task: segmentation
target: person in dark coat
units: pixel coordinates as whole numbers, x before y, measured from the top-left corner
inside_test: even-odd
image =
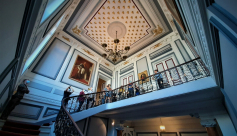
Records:
[[[74,90],[70,85],[64,92],[64,94],[62,100],[65,98],[70,96],[74,91]],[[65,108],[68,104],[68,101],[71,99],[65,99],[64,102]]]
[[[3,112],[1,116],[1,119],[6,120],[10,114],[12,110],[14,110],[15,107],[20,103],[21,99],[23,99],[24,94],[27,93],[27,95],[30,91],[29,92],[27,85],[31,82],[27,79],[24,79],[22,83],[22,84],[19,85],[17,89],[17,91],[11,98],[11,99],[8,104],[6,108]]]

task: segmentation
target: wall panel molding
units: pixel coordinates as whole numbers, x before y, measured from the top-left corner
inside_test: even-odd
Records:
[[[118,71],[116,71],[115,74],[115,88],[119,87],[118,86]]]
[[[132,75],[133,76],[133,80],[135,80],[135,75],[134,71],[130,71],[126,73],[125,74],[120,76],[120,85],[121,87],[123,83],[122,82],[122,78],[123,80],[126,76],[127,79],[129,75]],[[128,81],[127,80],[127,82],[128,82]]]
[[[59,110],[60,109],[56,109],[47,107],[44,113],[43,117],[47,117],[53,115],[58,114]]]
[[[134,63],[129,64],[128,66],[124,67],[121,69],[120,70],[120,75],[121,75],[133,69],[134,69]]]
[[[36,105],[25,103],[20,102],[19,106],[18,104],[17,107],[11,112],[10,116],[18,117],[23,118],[38,120],[39,117],[43,109],[43,106]],[[35,109],[33,110],[38,109],[38,112],[34,115],[16,112],[15,109],[16,111],[18,106],[19,107],[20,105],[22,110],[20,111],[26,111],[22,109],[28,109],[28,111],[30,107],[32,107]]]
[[[51,92],[53,88],[49,86],[48,86],[38,83],[32,81],[28,84],[28,88],[29,87],[37,89],[50,93]]]
[[[168,52],[172,51],[172,48],[170,44],[167,45],[149,54],[150,60],[152,60]]]
[[[171,53],[170,53],[166,55],[151,62],[152,67],[153,71],[156,69],[153,68],[153,64],[157,62],[161,61],[170,56],[171,58],[172,54],[176,60],[179,66],[180,63],[177,58],[174,52],[173,52]]]
[[[99,70],[100,70],[105,73],[111,76],[113,76],[113,71],[104,66],[105,65],[99,64]]]
[[[191,58],[183,44],[179,39],[178,39],[174,41],[178,49],[182,56],[185,61],[186,62],[191,60]]]
[[[34,73],[45,77],[48,78],[55,80],[57,77],[66,58],[71,48],[71,46],[61,40],[57,38],[54,38],[54,39],[50,44],[44,53],[34,67],[32,71]],[[55,67],[56,69],[53,70],[54,66],[50,65],[51,64],[46,65],[47,63],[56,64],[59,66]],[[46,71],[48,70],[51,70],[51,72]],[[52,60],[50,60],[49,59],[50,56]],[[58,62],[59,63],[55,63],[57,60]],[[59,44],[59,42],[61,43],[63,44]],[[53,71],[54,73],[52,76]],[[50,73],[51,75],[49,75]],[[56,42],[58,43],[55,43]],[[50,51],[52,52],[49,52]]]
[[[148,74],[148,77],[150,75],[149,68],[147,60],[147,57],[146,56],[142,58],[136,61],[137,66],[136,64],[137,68],[137,74],[139,74],[139,73],[144,71],[145,70],[147,70]],[[142,61],[142,59],[145,59],[144,61],[145,61],[145,63],[143,62],[144,63],[140,64],[138,63]],[[144,65],[146,66],[146,68],[141,66],[145,66]],[[144,70],[142,70],[142,69],[143,69]],[[138,79],[139,79],[139,78],[138,77]]]
[[[49,104],[50,105],[59,106],[60,108],[61,104],[61,100],[57,100],[44,97],[30,94],[26,94],[25,96],[24,94],[24,99],[25,99],[38,102],[41,103]]]

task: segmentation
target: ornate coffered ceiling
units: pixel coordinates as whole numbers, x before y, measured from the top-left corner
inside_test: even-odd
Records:
[[[160,39],[168,34],[172,32],[172,30],[167,19],[164,14],[157,0],[81,0],[74,11],[63,30],[71,36],[97,53],[101,54],[105,53],[101,45],[103,43],[108,44],[108,49],[114,49],[114,44],[115,34],[118,30],[118,38],[121,40],[118,46],[118,50],[122,50],[126,46],[130,46],[130,50],[127,55],[130,56],[146,47],[152,43]]]

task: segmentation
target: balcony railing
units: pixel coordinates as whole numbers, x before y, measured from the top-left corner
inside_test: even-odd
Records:
[[[55,134],[58,136],[68,135],[73,135],[84,136],[80,130],[75,123],[71,117],[69,113],[73,113],[78,112],[104,104],[118,101],[129,98],[134,97],[155,91],[157,91],[174,86],[182,84],[202,78],[206,77],[210,75],[209,71],[200,58],[195,59],[182,64],[157,73],[123,86],[122,86],[111,91],[105,91],[82,95],[84,96],[76,96],[65,98],[62,102],[62,106],[58,115],[56,119],[55,128]],[[161,75],[162,78],[156,78],[157,75]],[[78,100],[82,98],[85,100],[81,101]],[[69,103],[65,103],[66,100]]]

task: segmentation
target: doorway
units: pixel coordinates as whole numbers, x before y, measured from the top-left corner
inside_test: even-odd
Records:
[[[98,94],[96,96],[96,104],[100,105],[99,104],[102,102],[100,101],[102,97],[102,93],[99,93],[98,92],[103,92],[103,91],[106,86],[106,85],[111,84],[112,78],[108,77],[105,75],[101,73],[99,73],[98,77],[98,81],[96,91],[97,92]]]

